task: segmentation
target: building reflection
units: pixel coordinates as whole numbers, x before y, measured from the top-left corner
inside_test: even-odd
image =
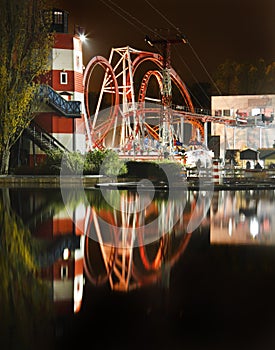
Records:
[[[192,217],[193,222],[199,222],[203,225],[208,225],[207,213],[210,204],[209,197],[204,194],[198,202],[199,193],[190,191],[182,191],[167,195],[167,193],[157,193],[153,196],[148,192],[139,193],[135,191],[108,191],[104,194],[99,190],[94,189],[85,191],[85,199],[78,189],[71,189],[67,194],[65,205],[61,193],[55,189],[31,189],[10,189],[10,195],[12,206],[31,232],[33,239],[39,243],[41,247],[37,256],[37,261],[40,267],[40,275],[49,287],[55,313],[59,315],[80,312],[85,282],[97,286],[108,284],[112,291],[127,292],[148,285],[158,283],[169,288],[169,278],[171,269],[184,252],[192,235],[188,226]]]
[[[212,205],[211,209],[210,238],[212,244],[246,244],[275,245],[275,223],[274,212],[275,206],[274,201],[275,195],[274,190],[262,190],[252,189],[254,190],[232,191],[220,191],[215,193],[216,210]]]
[[[114,329],[113,314],[121,314],[123,319],[131,320],[128,328],[124,322],[130,343],[137,334],[141,337],[138,348],[142,348],[149,333],[163,341],[163,334],[168,330],[169,336],[167,342],[175,344],[184,330],[183,339],[193,328],[195,337],[209,325],[204,334],[208,337],[215,326],[224,322],[225,338],[232,334],[231,325],[237,323],[236,328],[242,330],[246,324],[245,340],[250,336],[256,316],[267,330],[275,310],[272,301],[274,290],[272,276],[274,269],[274,224],[273,213],[274,191],[216,191],[212,194],[193,191],[178,192],[169,197],[165,192],[158,192],[153,197],[147,192],[110,191],[104,194],[97,189],[85,189],[85,198],[78,188],[68,190],[66,202],[58,189],[11,188],[0,190],[1,243],[0,247],[2,287],[6,281],[7,289],[0,288],[2,321],[1,328],[7,336],[7,345],[16,339],[16,343],[22,345],[21,338],[25,337],[37,348],[46,333],[45,349],[55,348],[58,341],[67,346],[74,337],[86,339],[91,329],[98,331],[103,323],[109,338],[108,347],[121,331],[120,321]],[[169,330],[170,325],[180,330],[174,340],[174,328],[170,335]],[[29,264],[36,261],[38,269]],[[252,332],[257,334],[258,324]],[[204,320],[198,326],[198,320]]]

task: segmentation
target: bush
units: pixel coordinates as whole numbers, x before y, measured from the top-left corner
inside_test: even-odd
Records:
[[[84,173],[87,174],[91,173],[94,174],[100,174],[110,176],[110,177],[115,176],[120,176],[127,173],[127,168],[124,162],[120,160],[118,154],[112,150],[108,149],[103,151],[99,150],[89,151],[86,155],[84,166]]]
[[[53,150],[55,151],[50,151],[47,155],[46,161],[45,161],[44,165],[45,165],[51,169],[51,173],[54,174],[60,174],[61,169],[62,167],[62,173],[64,174],[73,175],[77,175],[82,174],[84,163],[84,156],[79,152],[63,152],[59,150]]]
[[[21,167],[16,169],[15,173],[18,174],[43,175],[60,175],[61,170],[62,168],[62,174],[69,175],[78,175],[99,174],[106,175],[111,177],[116,176],[120,176],[127,173],[127,165],[121,160],[116,152],[112,150],[93,150],[84,155],[79,152],[64,152],[60,150],[52,150],[47,153],[47,156],[44,162],[38,166],[34,167]]]

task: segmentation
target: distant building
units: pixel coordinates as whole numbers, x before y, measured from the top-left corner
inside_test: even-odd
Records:
[[[266,168],[275,168],[275,148],[263,148],[259,149],[259,158],[263,161],[265,169]]]
[[[232,118],[232,122],[227,124],[215,123],[213,122],[211,126],[211,135],[220,135],[220,154],[221,158],[225,159],[225,151],[229,149],[240,149],[248,148],[255,149],[272,147],[274,140],[275,124],[274,120],[275,104],[275,95],[238,95],[234,96],[212,96],[211,103],[212,115],[221,117]]]

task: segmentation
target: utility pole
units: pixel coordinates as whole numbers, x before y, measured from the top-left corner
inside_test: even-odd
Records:
[[[162,76],[162,82],[163,84],[161,93],[162,109],[159,131],[161,146],[164,156],[171,154],[173,149],[173,134],[172,125],[173,123],[171,111],[172,101],[172,87],[170,71],[171,65],[171,44],[175,44],[182,43],[187,44],[187,39],[183,35],[177,34],[175,38],[171,39],[165,38],[160,38],[153,40],[146,36],[145,41],[151,46],[157,45],[161,46],[161,50],[163,59]]]

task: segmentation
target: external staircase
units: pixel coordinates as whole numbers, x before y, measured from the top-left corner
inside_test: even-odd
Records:
[[[49,105],[57,111],[62,115],[68,117],[81,117],[81,102],[79,101],[69,101],[65,99],[58,93],[48,85],[41,85],[40,88],[39,95],[42,101],[47,104]]]
[[[24,130],[25,135],[37,145],[42,151],[46,152],[52,150],[60,150],[64,152],[69,152],[69,151],[66,147],[50,134],[43,129],[43,128],[33,121],[32,121],[29,126],[29,127]]]
[[[39,96],[42,102],[48,105],[52,108],[56,110],[60,115],[71,118],[81,118],[81,101],[68,101],[65,99],[48,85],[41,85],[39,91]],[[29,126],[24,132],[25,136],[34,142],[42,151],[46,152],[50,150],[54,150],[59,149],[59,150],[69,152],[69,151],[65,146],[49,133],[40,126],[36,122],[32,121]]]

